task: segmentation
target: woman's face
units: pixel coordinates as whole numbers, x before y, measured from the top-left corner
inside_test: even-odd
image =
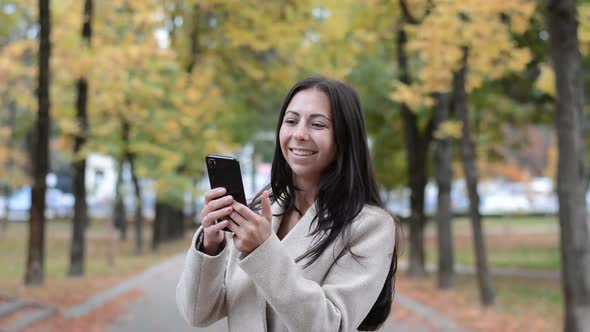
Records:
[[[329,97],[319,90],[313,89],[302,90],[295,94],[288,105],[281,125],[279,134],[280,144],[283,155],[293,172],[295,180],[318,181],[322,172],[334,159],[336,152],[336,148]]]

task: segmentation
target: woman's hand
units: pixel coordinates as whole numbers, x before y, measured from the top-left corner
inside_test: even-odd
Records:
[[[246,255],[250,253],[266,240],[272,233],[271,223],[272,219],[271,204],[269,197],[268,191],[264,191],[262,195],[262,215],[259,215],[251,210],[246,206],[237,202],[232,203],[233,212],[229,216],[234,222],[229,223],[228,228],[234,233],[233,237],[234,245],[238,250]]]
[[[227,217],[232,213],[233,209],[231,205],[234,201],[232,196],[223,196],[226,192],[226,188],[215,188],[205,193],[204,198],[204,207],[201,213],[201,217],[204,235],[202,247],[204,253],[212,256],[217,254],[219,247],[223,242],[225,237],[223,229],[229,224]],[[218,223],[217,224],[217,219],[225,219]]]

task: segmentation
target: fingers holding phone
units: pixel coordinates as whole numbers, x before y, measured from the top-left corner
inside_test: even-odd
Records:
[[[233,212],[229,215],[233,221],[228,226],[233,233],[233,241],[236,248],[244,254],[248,254],[260,246],[272,234],[272,214],[270,210],[270,202],[267,190],[263,194],[263,204],[261,214],[256,213],[246,206],[236,201],[232,204]]]
[[[206,155],[206,166],[211,188],[225,188],[225,195],[231,195],[235,201],[239,202],[244,205],[247,205],[245,195],[239,161],[233,157],[220,155]],[[230,232],[229,228],[225,228],[224,230]]]
[[[224,237],[220,230],[231,232],[229,225],[233,225],[230,215],[233,212],[232,203],[238,202],[246,206],[246,201],[241,172],[239,161],[233,157],[221,155],[207,155],[205,159],[208,177],[212,190],[208,191],[205,196],[205,207],[203,217],[206,232],[204,242],[205,245],[216,253],[219,246],[223,241]],[[216,223],[216,220],[228,219],[228,221]]]
[[[232,204],[234,201],[232,196],[226,195],[226,188],[216,188],[205,193],[204,203],[204,207],[201,213],[201,217],[204,235],[203,242],[203,250],[208,254],[212,255],[216,254],[225,237],[223,230],[227,227],[228,223],[227,217],[233,212]],[[218,220],[223,220],[219,222]]]

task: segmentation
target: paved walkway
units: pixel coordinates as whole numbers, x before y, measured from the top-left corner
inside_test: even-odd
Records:
[[[202,329],[189,326],[183,319],[178,311],[175,300],[175,290],[182,268],[184,255],[177,255],[169,261],[172,264],[164,265],[161,269],[151,270],[156,272],[145,278],[137,280],[137,284],[135,286],[143,291],[143,297],[129,304],[128,311],[122,314],[106,332],[158,331],[171,332],[226,332],[226,324],[220,322],[206,329]]]
[[[165,262],[148,270],[134,278],[120,285],[99,294],[83,304],[69,310],[67,314],[73,317],[83,315],[111,299],[133,288],[140,288],[143,292],[143,297],[130,303],[126,312],[122,313],[105,332],[159,331],[180,332],[227,332],[227,325],[226,321],[221,321],[207,328],[197,328],[189,326],[181,317],[177,309],[175,299],[175,289],[182,267],[184,259],[184,254],[176,256]],[[385,326],[384,332],[391,332],[414,331],[419,332],[442,331],[464,331],[458,327],[446,317],[429,308],[398,293],[396,293],[396,304],[403,308],[410,313],[398,318],[394,310],[393,318],[395,322]]]

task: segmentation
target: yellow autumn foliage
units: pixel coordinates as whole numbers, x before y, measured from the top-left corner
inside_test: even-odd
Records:
[[[456,138],[460,138],[462,134],[461,132],[464,124],[460,121],[451,120],[447,120],[439,125],[434,134],[435,139],[443,139],[449,137]]]
[[[394,92],[390,96],[391,99],[406,104],[409,108],[413,110],[417,110],[422,107],[431,107],[434,105],[434,101],[429,97],[424,94],[418,90],[414,86],[410,86],[396,80],[393,84],[393,88]]]
[[[540,74],[535,84],[535,88],[551,96],[555,96],[555,73],[551,65],[547,64],[540,64]]]
[[[580,45],[580,49],[583,55],[586,56],[590,55],[590,4],[586,3],[578,5],[578,19],[579,23],[578,30],[578,37]]]
[[[29,182],[29,179],[26,173],[27,167],[29,164],[28,158],[25,152],[20,150],[15,146],[11,146],[4,144],[0,144],[0,185],[7,186],[11,188],[17,187]],[[12,139],[13,134],[12,129],[6,126],[0,126],[0,142],[7,142]]]
[[[356,57],[377,41],[380,35],[392,34],[391,29],[382,29],[377,33],[362,27],[366,22],[351,22],[357,8],[364,5],[353,0],[293,1],[224,0],[136,1],[118,0],[93,2],[92,39],[90,45],[81,37],[83,1],[62,0],[52,4],[52,112],[54,126],[60,133],[51,146],[74,160],[94,151],[99,151],[120,159],[125,145],[122,138],[122,124],[128,122],[130,129],[130,146],[136,157],[138,172],[155,179],[160,178],[164,187],[175,185],[184,177],[197,177],[202,171],[202,157],[207,153],[233,152],[239,145],[218,132],[227,119],[240,119],[240,111],[258,108],[265,100],[252,102],[247,94],[250,89],[266,90],[268,96],[285,89],[304,74],[320,73],[344,80],[356,64]],[[0,78],[5,82],[19,81],[25,76],[26,85],[10,85],[10,93],[30,110],[35,110],[35,99],[30,90],[30,82],[36,75],[35,66],[15,66],[25,53],[36,54],[37,40],[29,39],[19,42],[12,42],[0,51]],[[74,137],[81,132],[76,117],[76,82],[82,77],[88,82],[88,112],[89,128],[87,145],[77,157],[71,154]],[[428,1],[412,0],[410,4],[418,11],[427,9]],[[156,34],[175,46],[162,49]],[[236,102],[232,94],[241,94],[246,97]],[[190,46],[194,40],[198,42],[196,51]],[[199,30],[197,35],[190,34],[194,27]],[[27,0],[33,9],[37,3]],[[360,30],[353,29],[352,24],[358,25]],[[176,174],[182,168],[185,174]]]
[[[528,29],[530,19],[536,7],[535,2],[530,0],[497,1],[457,0],[446,0],[444,1],[433,1],[429,14],[417,25],[410,25],[405,27],[409,37],[407,48],[409,53],[417,56],[417,62],[413,67],[417,68],[416,77],[412,85],[416,86],[411,95],[408,91],[409,87],[398,84],[394,84],[394,89],[402,89],[391,94],[394,100],[405,103],[412,109],[427,104],[419,100],[428,98],[433,92],[447,92],[451,91],[453,74],[462,66],[463,48],[468,49],[466,87],[468,92],[478,88],[486,81],[499,79],[508,73],[522,71],[532,58],[530,51],[525,48],[518,48],[512,38],[512,33],[521,34]],[[510,23],[506,23],[506,17]]]

